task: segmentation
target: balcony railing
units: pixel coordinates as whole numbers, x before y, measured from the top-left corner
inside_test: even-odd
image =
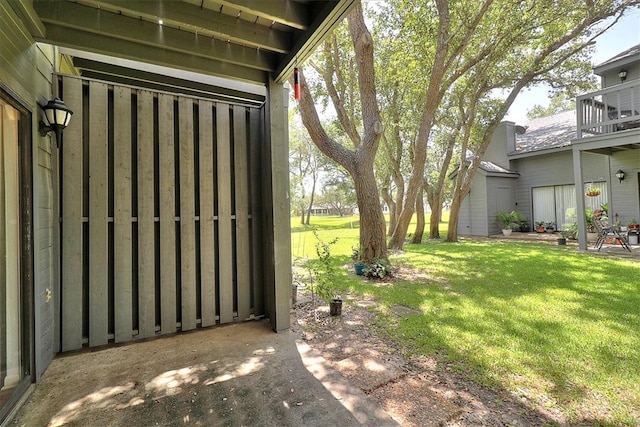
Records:
[[[617,85],[577,97],[577,137],[581,138],[584,136],[610,134],[611,133],[640,127],[640,80],[635,80]]]

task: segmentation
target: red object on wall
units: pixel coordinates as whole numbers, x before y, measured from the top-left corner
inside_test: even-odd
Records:
[[[300,88],[299,73],[299,69],[296,67],[294,70],[294,96],[295,100],[299,100],[300,98]]]

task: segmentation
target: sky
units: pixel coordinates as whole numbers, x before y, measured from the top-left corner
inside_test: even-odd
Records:
[[[640,43],[640,9],[636,9],[628,13],[617,23],[600,37],[596,39],[595,53],[592,59],[592,65],[598,65],[613,57],[617,54],[630,48]],[[531,89],[523,90],[513,104],[505,118],[518,124],[525,124],[529,121],[526,116],[527,111],[537,104],[545,106],[548,104],[548,89],[544,87],[539,87]]]

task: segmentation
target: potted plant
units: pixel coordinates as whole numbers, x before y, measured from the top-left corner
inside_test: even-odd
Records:
[[[588,189],[587,189],[585,193],[586,196],[591,197],[596,197],[600,195],[601,193],[601,192],[600,188],[596,187],[592,187]]]
[[[360,258],[360,249],[356,247],[352,247],[352,253],[351,257],[353,262],[355,274],[358,275],[363,275],[366,265]]]
[[[560,231],[560,233],[561,237],[557,238],[557,241],[558,245],[566,245],[567,243],[567,238],[569,238],[570,233],[567,229]]]
[[[317,258],[309,261],[309,268],[311,275],[311,286],[312,294],[317,296],[330,304],[330,315],[335,316],[340,315],[342,310],[342,299],[337,296],[336,291],[336,284],[338,273],[338,269],[331,258],[331,246],[337,242],[339,238],[335,238],[328,242],[322,241],[314,229],[313,233],[317,240],[316,245],[316,250]]]
[[[598,233],[594,223],[594,212],[590,209],[586,208],[585,211],[585,218],[587,233],[587,242],[593,242],[597,240]]]
[[[495,222],[502,228],[503,235],[508,236],[512,233],[512,230],[518,226],[517,219],[518,221],[518,216],[515,211],[498,211],[495,216]]]
[[[548,233],[554,233],[556,225],[556,223],[552,221],[548,221],[550,222],[545,222],[545,231]]]
[[[628,230],[631,230],[640,229],[640,224],[639,224],[634,220],[636,219],[633,219],[629,221],[627,225],[628,226]]]
[[[535,231],[538,233],[544,233],[545,231],[545,221],[537,221],[534,223],[535,227]]]

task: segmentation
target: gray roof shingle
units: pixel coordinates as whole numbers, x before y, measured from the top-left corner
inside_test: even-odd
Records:
[[[508,154],[520,154],[555,148],[565,147],[571,145],[571,140],[577,138],[576,123],[576,110],[571,110],[549,116],[531,120],[528,124],[525,134],[516,134],[516,151]]]

